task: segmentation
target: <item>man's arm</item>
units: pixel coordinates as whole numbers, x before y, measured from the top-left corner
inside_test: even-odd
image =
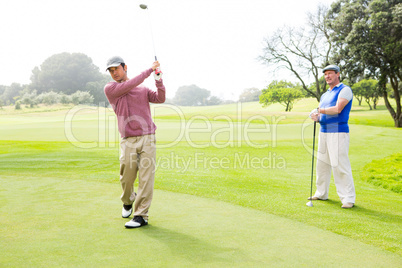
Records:
[[[353,96],[353,94],[351,88],[347,86],[345,86],[341,91],[339,94],[338,99],[336,105],[331,107],[325,108],[320,108],[318,109],[319,113],[330,115],[335,115],[340,114],[346,105],[352,100]]]
[[[164,103],[166,98],[165,95],[165,86],[163,85],[163,81],[161,78],[160,80],[155,82],[157,88],[157,92],[150,90],[148,92],[148,98],[149,102],[154,103]]]
[[[349,100],[343,98],[339,98],[335,106],[330,107],[326,108],[318,108],[318,112],[321,114],[333,115],[340,114],[344,108],[349,102]]]
[[[116,99],[126,94],[132,89],[136,87],[142,83],[153,72],[153,68],[150,68],[143,72],[139,75],[125,82],[119,83],[115,82],[111,82],[106,85],[104,91],[105,89],[105,93],[109,100],[114,99]]]

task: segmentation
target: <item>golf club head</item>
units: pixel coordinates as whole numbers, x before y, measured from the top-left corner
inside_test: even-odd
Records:
[[[147,9],[147,5],[144,4],[140,4],[140,8],[143,9]]]
[[[313,205],[312,201],[310,201],[305,204],[309,207],[313,207]]]

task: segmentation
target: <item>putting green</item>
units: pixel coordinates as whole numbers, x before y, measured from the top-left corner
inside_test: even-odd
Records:
[[[150,214],[150,225],[137,229],[125,229],[124,224],[128,219],[121,219],[120,187],[119,183],[110,183],[63,178],[41,177],[1,176],[0,181],[2,186],[0,192],[0,245],[1,251],[0,266],[22,267],[27,266],[62,266],[118,267],[135,266],[185,267],[192,266],[219,267],[319,266],[332,267],[397,267],[401,265],[402,260],[400,256],[337,234],[288,219],[251,209],[209,199],[188,195],[156,190]],[[311,210],[317,209],[306,206],[300,209]]]

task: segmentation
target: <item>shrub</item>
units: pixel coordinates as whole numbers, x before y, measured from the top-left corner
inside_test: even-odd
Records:
[[[43,103],[47,105],[51,105],[54,104],[59,103],[59,101],[61,97],[61,95],[55,92],[51,91],[49,92],[43,93],[38,96],[37,95],[36,101],[39,103]]]
[[[82,104],[89,104],[93,103],[94,98],[90,94],[89,92],[78,91],[71,95],[71,99],[74,105]]]
[[[68,95],[62,94],[60,100],[61,103],[63,104],[67,104],[72,103],[72,100],[71,96]]]
[[[17,101],[15,105],[15,110],[20,110],[21,109],[21,105],[20,101]]]
[[[34,90],[33,91],[29,93],[25,93],[21,98],[21,103],[27,105],[27,106],[32,108],[33,107],[37,104],[36,97],[37,99],[37,92],[38,91]]]

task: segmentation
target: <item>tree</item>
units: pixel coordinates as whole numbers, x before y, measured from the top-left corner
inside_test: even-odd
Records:
[[[84,90],[88,82],[94,82],[103,80],[103,77],[97,66],[93,64],[92,59],[81,53],[73,53],[71,54],[66,52],[64,53],[56,54],[48,58],[42,63],[40,67],[35,67],[32,72],[30,88],[32,90],[36,89],[38,93],[54,91],[55,92],[62,92],[66,94],[71,94],[79,90]]]
[[[257,88],[253,87],[254,88],[250,88],[243,90],[244,91],[240,94],[239,98],[239,102],[249,102],[258,101],[259,99],[259,97],[262,92],[262,91]]]
[[[378,87],[378,83],[376,80],[370,79],[365,79],[360,81],[352,86],[354,96],[355,95],[356,97],[356,95],[360,96],[365,99],[365,100],[369,106],[370,110],[375,109],[378,102],[380,96],[379,93]],[[373,102],[373,109],[370,103],[371,102]]]
[[[291,82],[281,81],[274,81],[265,89],[263,89],[262,93],[259,98],[260,98],[260,102],[264,108],[265,107],[273,103],[279,103],[287,108],[285,111],[290,111],[293,107],[294,102],[303,97],[302,91],[300,86],[294,86]]]
[[[24,86],[20,84],[16,83],[12,83],[10,86],[6,86],[4,90],[3,94],[1,97],[4,102],[8,105],[9,104],[14,104],[20,95],[24,88]]]
[[[362,100],[363,102],[364,94],[364,88],[359,86],[355,86],[358,84],[353,84],[353,86],[351,86],[351,87],[353,91],[353,97],[358,100],[358,105],[361,106]]]
[[[222,99],[221,99],[216,96],[211,96],[207,101],[207,105],[218,105],[222,103],[223,102]]]
[[[0,96],[3,94],[7,87],[8,86],[2,85],[0,85]]]
[[[321,96],[327,90],[327,84],[319,81],[322,76],[321,68],[329,64],[330,54],[332,50],[332,46],[330,39],[328,25],[326,18],[328,8],[319,5],[316,15],[310,14],[308,24],[306,28],[298,28],[284,27],[278,30],[270,37],[265,39],[265,47],[263,50],[263,55],[258,58],[269,67],[275,67],[275,70],[279,68],[284,68],[294,75],[300,81],[302,89],[319,101]],[[304,76],[313,75],[315,83],[315,89],[309,88],[304,80]]]
[[[29,92],[25,92],[21,97],[20,99],[22,104],[28,105],[32,108],[33,107],[37,104],[37,99],[36,101],[37,95],[37,94],[36,90]]]
[[[87,91],[93,98],[93,103],[98,105],[102,105],[106,107],[110,104],[109,103],[104,92],[104,87],[110,80],[110,76],[108,75],[103,75],[103,79],[98,81],[90,82],[87,83],[85,87],[85,91]]]
[[[173,100],[175,104],[186,106],[196,106],[207,105],[209,96],[210,96],[210,91],[197,87],[199,86],[193,85],[188,85],[190,86],[185,86],[179,87],[175,94],[174,98]]]
[[[395,123],[395,127],[402,127],[402,119],[401,98],[399,90],[399,86],[402,78],[402,4],[400,0],[339,0],[332,5],[327,17],[330,21],[329,27],[332,29],[331,39],[334,43],[335,47],[333,58],[336,61],[348,67],[344,68],[350,77],[353,76],[352,71],[360,68],[357,73],[365,73],[378,79],[379,85],[379,90],[384,98],[385,104]],[[392,86],[396,107],[392,106],[388,99],[387,84],[388,80]]]

